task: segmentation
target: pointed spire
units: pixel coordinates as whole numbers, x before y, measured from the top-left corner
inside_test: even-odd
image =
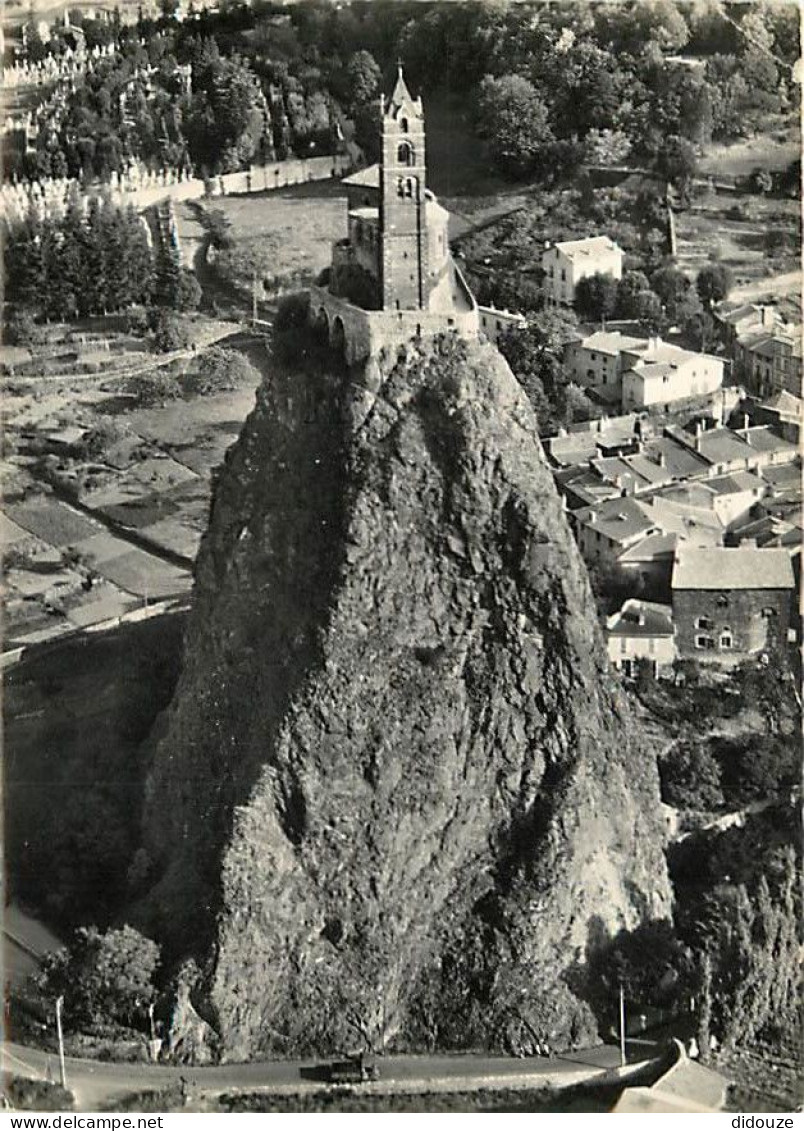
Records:
[[[396,83],[393,92],[391,96],[390,103],[398,107],[405,103],[413,103],[413,99],[406,84],[403,73],[403,64],[400,58],[397,63],[398,71]]]

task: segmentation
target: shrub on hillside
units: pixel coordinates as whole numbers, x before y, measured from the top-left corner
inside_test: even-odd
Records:
[[[39,334],[33,314],[27,308],[19,307],[13,310],[7,321],[5,331],[5,340],[10,346],[27,347],[35,343]]]
[[[190,345],[191,337],[187,329],[175,315],[164,309],[158,308],[149,315],[149,322],[152,331],[154,347],[160,352],[167,353],[186,348]]]
[[[773,735],[749,735],[743,737],[718,739],[715,743],[715,755],[720,765],[724,797],[732,806],[784,797],[798,783],[800,775],[800,758],[796,742]]]
[[[707,745],[696,741],[680,742],[659,761],[662,801],[676,808],[709,811],[719,808],[723,803],[720,766]]]
[[[26,1110],[40,1112],[73,1110],[74,1098],[72,1093],[53,1083],[41,1080],[33,1080],[16,1076],[8,1076],[5,1081],[3,1091],[13,1110]]]
[[[212,347],[202,356],[197,371],[189,374],[180,379],[181,386],[185,393],[203,396],[234,389],[245,383],[258,384],[259,374],[249,360],[240,351],[218,347]]]

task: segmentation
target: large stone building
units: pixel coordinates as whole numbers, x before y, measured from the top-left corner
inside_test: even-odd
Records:
[[[477,337],[480,329],[478,307],[450,252],[448,236],[449,215],[426,186],[426,142],[422,97],[412,98],[400,69],[392,95],[382,99],[381,162],[343,181],[348,195],[348,236],[334,245],[328,283],[311,288],[311,318],[328,333],[332,345],[342,350],[350,363],[413,338],[453,331],[465,337]]]
[[[739,662],[748,656],[786,645],[794,584],[794,576],[789,552],[785,548],[761,549],[742,546],[738,548],[680,548],[674,565],[672,581],[672,604],[678,655],[728,664]]]

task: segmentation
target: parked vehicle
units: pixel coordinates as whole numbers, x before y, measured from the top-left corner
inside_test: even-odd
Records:
[[[379,1079],[379,1068],[373,1057],[361,1052],[340,1061],[333,1061],[327,1067],[327,1077],[330,1083],[348,1084],[361,1083]]]

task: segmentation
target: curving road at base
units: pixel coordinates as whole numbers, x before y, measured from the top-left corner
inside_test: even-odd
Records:
[[[67,1057],[66,1062],[67,1088],[74,1093],[78,1111],[100,1111],[127,1094],[143,1091],[156,1091],[185,1081],[190,1098],[206,1093],[261,1090],[280,1093],[319,1091],[326,1085],[310,1075],[321,1061],[305,1060],[258,1062],[200,1067],[112,1063]],[[378,1058],[381,1074],[379,1083],[359,1086],[368,1091],[461,1091],[484,1087],[523,1087],[568,1086],[590,1080],[620,1066],[619,1050],[609,1045],[546,1059],[524,1059],[471,1054],[449,1055],[391,1056]],[[59,1068],[57,1055],[6,1041],[2,1047],[2,1066],[5,1074],[58,1081]],[[633,1042],[629,1054],[629,1063],[643,1063],[661,1052],[653,1042]]]

